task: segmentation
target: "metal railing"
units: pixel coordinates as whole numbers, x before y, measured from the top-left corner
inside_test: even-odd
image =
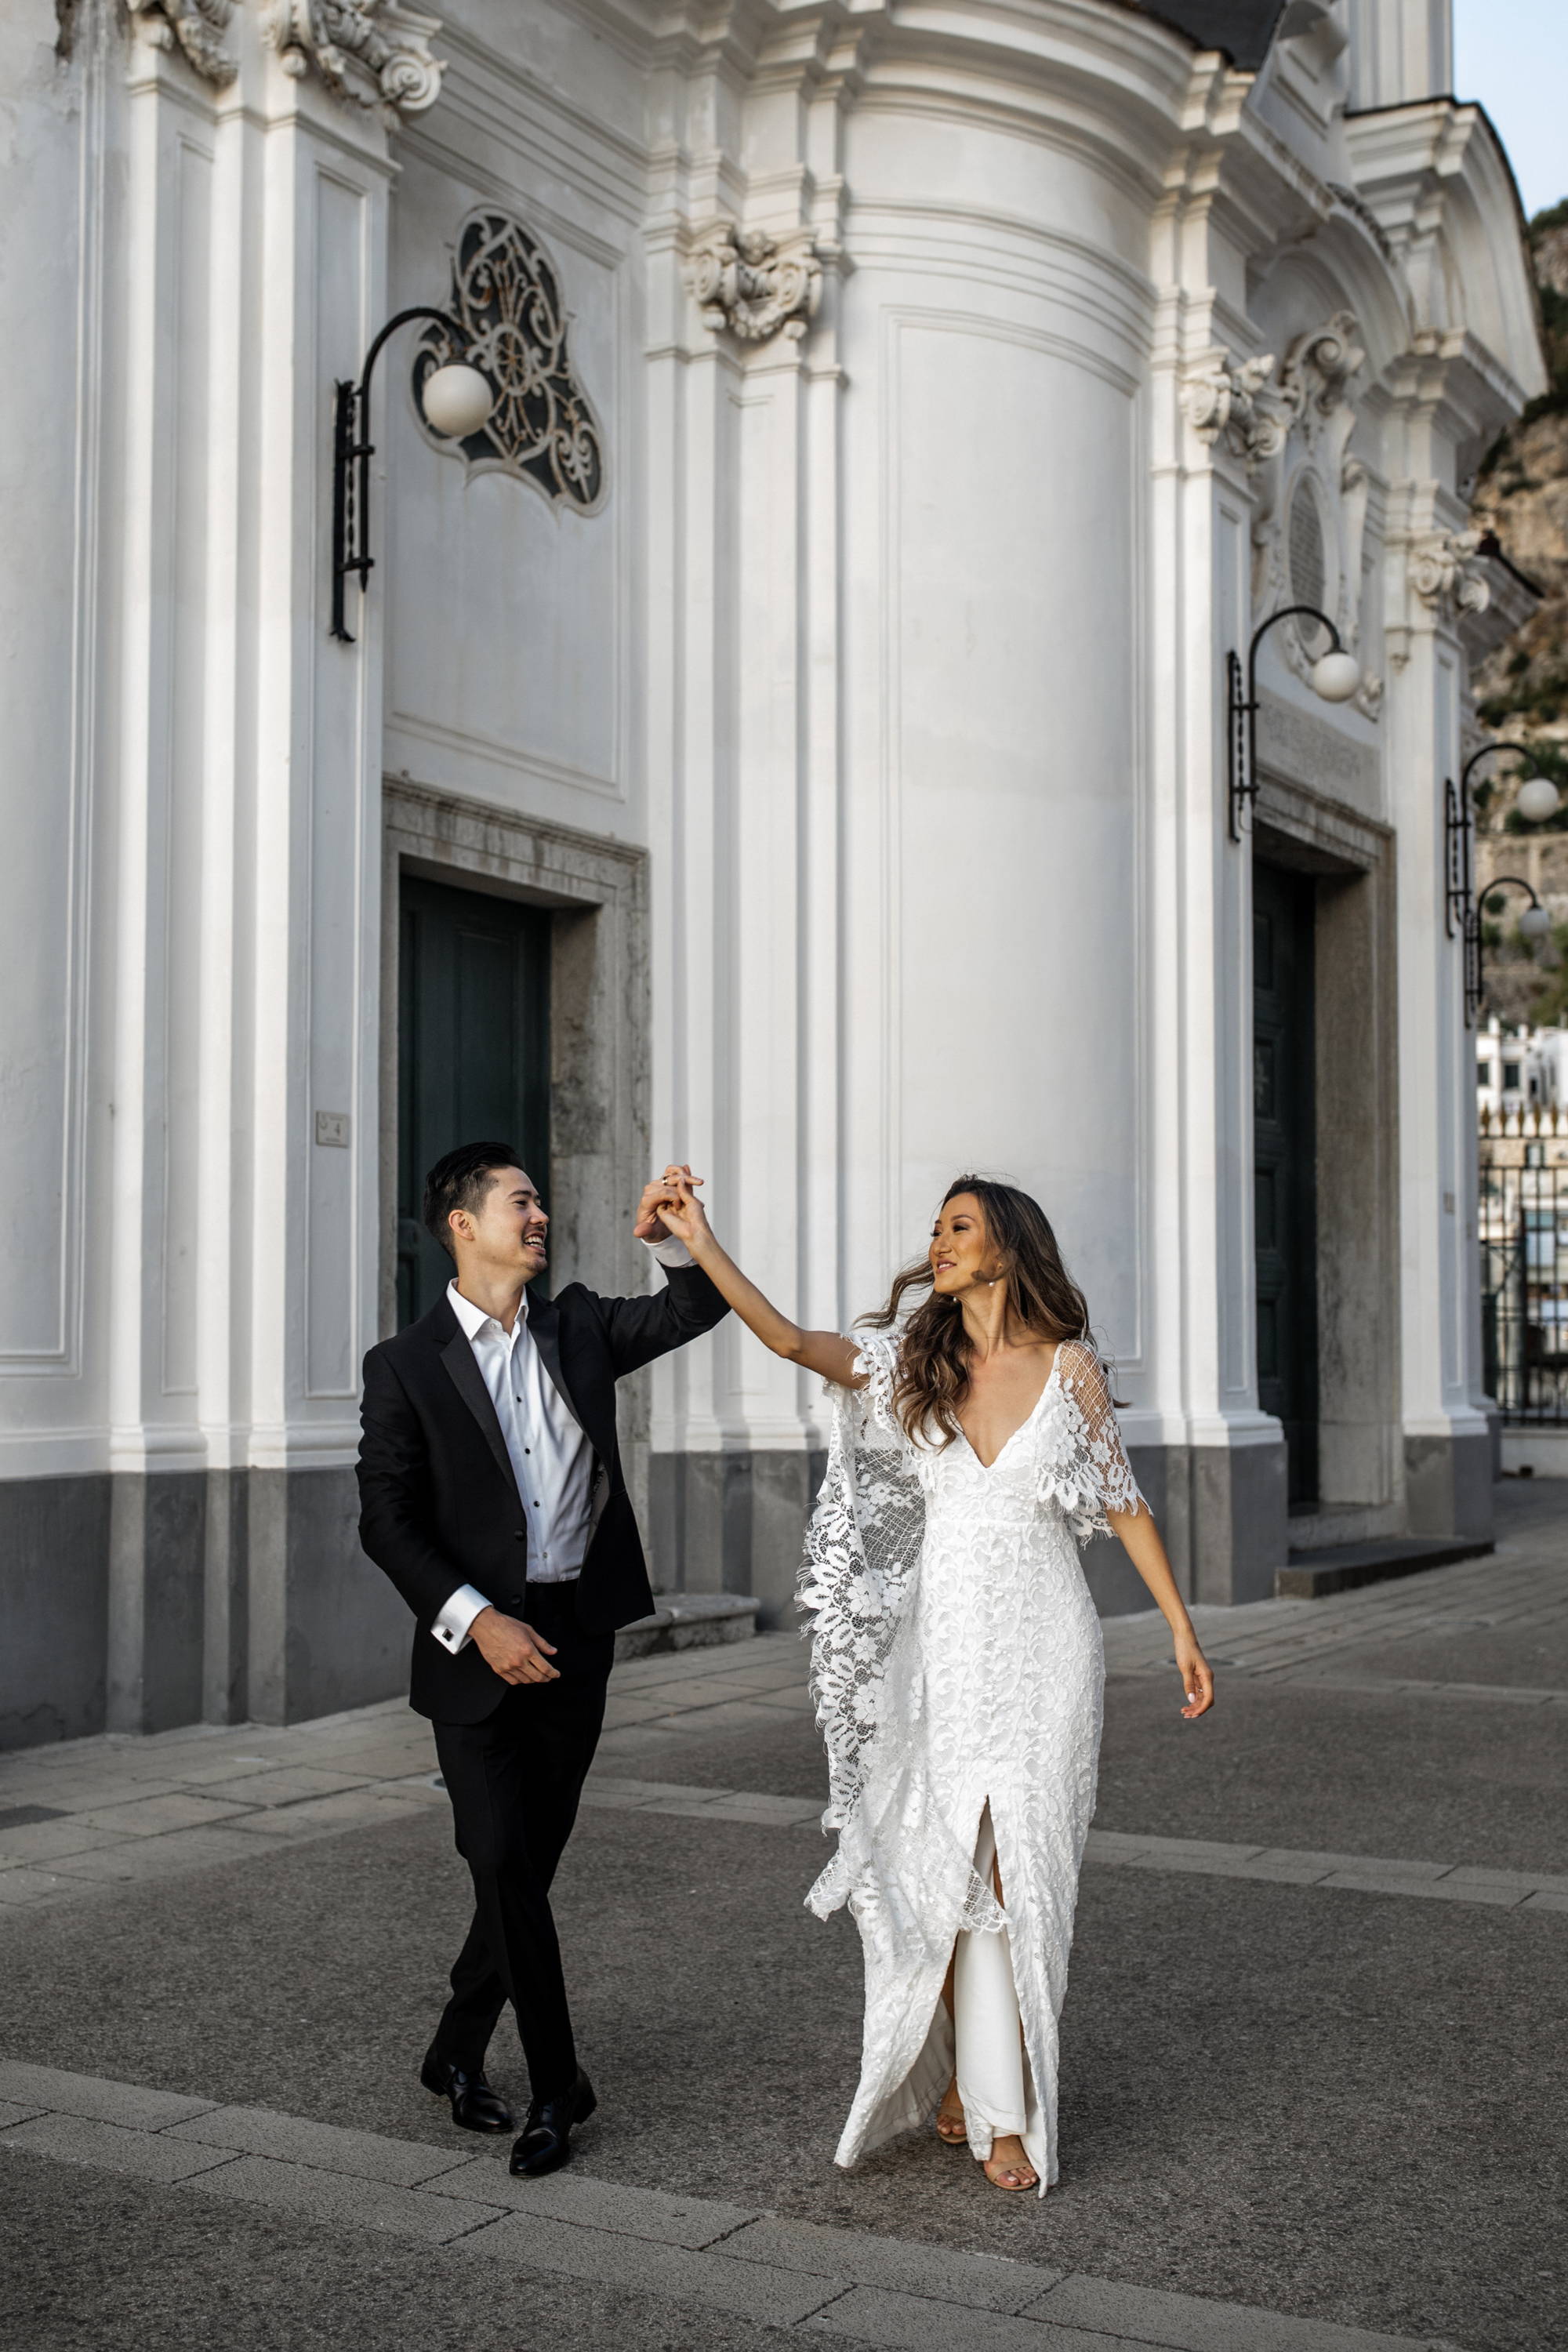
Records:
[[[1484,1383],[1509,1424],[1568,1425],[1568,1111],[1544,1108],[1482,1116],[1479,1147],[1479,1239]]]

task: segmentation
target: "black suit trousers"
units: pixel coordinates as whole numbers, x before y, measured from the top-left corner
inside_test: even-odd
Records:
[[[451,1972],[451,1995],[435,2040],[438,2055],[477,2072],[505,2002],[513,2003],[533,2097],[550,2099],[571,2087],[577,2063],[560,1951],[548,1895],[574,1822],[580,1793],[600,1734],[614,1648],[614,1633],[584,1634],[576,1623],[576,1583],[528,1584],[524,1619],[542,1639],[555,1644],[559,1681],[509,1686],[496,1710],[477,1724],[434,1722],[437,1752],[453,1811],[456,1843],[472,1874],[477,1905],[470,1930]]]

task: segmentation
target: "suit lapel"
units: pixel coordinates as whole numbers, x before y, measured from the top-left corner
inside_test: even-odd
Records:
[[[559,1312],[554,1303],[545,1299],[535,1300],[528,1300],[528,1329],[552,1382],[575,1421],[593,1440],[586,1416],[569,1387],[563,1370],[560,1348]]]
[[[496,1411],[464,1330],[444,1301],[445,1319],[450,1328],[450,1336],[442,1341],[438,1330],[434,1334],[443,1365],[476,1420],[490,1451],[514,1496],[518,1493],[515,1477]]]

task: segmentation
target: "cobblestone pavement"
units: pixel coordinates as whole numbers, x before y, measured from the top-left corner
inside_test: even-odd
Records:
[[[1568,1954],[1568,1490],[1508,1484],[1498,1556],[1332,1600],[1203,1612],[1222,1698],[1212,1725],[1181,1727],[1162,1623],[1146,1616],[1108,1625],[1108,1738],[1064,2030],[1063,2182],[1044,2203],[988,2192],[963,2160],[910,2139],[844,2176],[829,2161],[853,2072],[859,1972],[852,1929],[811,1921],[799,1899],[820,1864],[821,1766],[795,1637],[637,1661],[616,1669],[607,1730],[561,1886],[561,1916],[602,2107],[571,2170],[546,2183],[512,2182],[495,2147],[458,2136],[411,2082],[464,1906],[427,1729],[400,1702],[317,1723],[84,1741],[0,1759],[0,2341],[34,2352],[381,2345],[420,2352],[759,2346],[810,2331],[867,2344],[1090,2352],[1133,2345],[1322,2352],[1418,2346],[1520,2352],[1568,2340],[1557,2198],[1564,2156],[1561,1999]],[[491,2073],[518,2099],[526,2086],[499,2036]]]

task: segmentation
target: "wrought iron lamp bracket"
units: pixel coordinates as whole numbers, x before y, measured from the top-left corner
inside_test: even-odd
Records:
[[[1229,840],[1238,843],[1245,835],[1244,813],[1255,811],[1258,789],[1256,764],[1257,716],[1258,706],[1257,670],[1258,649],[1264,635],[1278,624],[1291,617],[1309,617],[1328,632],[1330,654],[1344,651],[1339,631],[1330,617],[1310,604],[1295,604],[1278,610],[1261,623],[1252,635],[1245,666],[1235,649],[1226,654],[1228,828]]]
[[[1473,882],[1473,850],[1475,820],[1470,790],[1470,774],[1484,759],[1507,751],[1527,762],[1527,773],[1542,776],[1545,772],[1522,745],[1499,741],[1482,745],[1466,760],[1458,786],[1451,778],[1445,780],[1445,929],[1448,939],[1459,938],[1463,947],[1464,1014],[1466,1027],[1473,1025],[1480,1008],[1483,992],[1482,909],[1492,890],[1510,882],[1525,890],[1532,906],[1541,905],[1533,887],[1521,877],[1500,876],[1486,885],[1477,903]]]
[[[331,583],[331,635],[348,645],[356,641],[346,625],[345,587],[348,575],[357,572],[363,595],[375,560],[369,553],[369,462],[376,446],[368,438],[370,390],[374,367],[384,344],[396,330],[414,320],[436,320],[452,336],[454,351],[462,351],[466,341],[463,327],[444,310],[419,304],[398,312],[379,331],[369,349],[358,383],[340,380],[334,390]]]

